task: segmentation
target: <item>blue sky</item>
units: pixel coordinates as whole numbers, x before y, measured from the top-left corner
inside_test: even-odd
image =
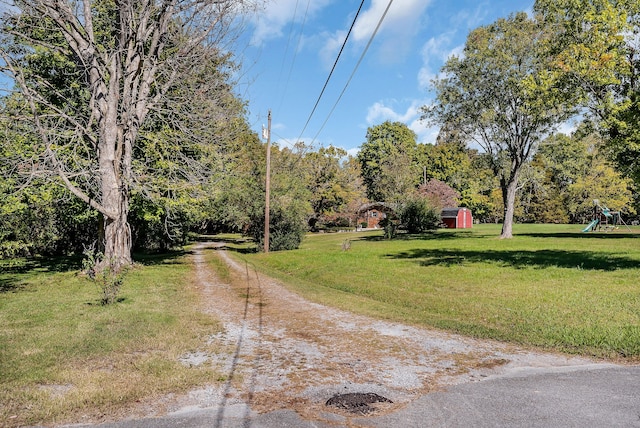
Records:
[[[247,29],[241,59],[244,67],[240,95],[248,101],[249,120],[256,133],[266,124],[268,109],[272,110],[272,140],[284,148],[302,140],[317,147],[331,145],[343,148],[354,154],[366,138],[366,128],[391,120],[404,123],[417,133],[419,143],[434,143],[438,129],[429,129],[420,120],[419,108],[433,100],[429,87],[430,80],[437,75],[448,57],[462,50],[469,31],[518,11],[530,11],[535,0],[394,0],[360,65],[356,67],[390,0],[366,0],[329,83],[313,115],[311,114],[362,0],[270,0],[263,11],[253,18]]]

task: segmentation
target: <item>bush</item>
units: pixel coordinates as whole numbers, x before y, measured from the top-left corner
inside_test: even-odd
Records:
[[[394,217],[388,216],[378,223],[384,229],[384,235],[385,239],[394,239],[397,235],[398,223],[400,222]]]
[[[409,233],[415,234],[437,229],[437,228],[441,221],[439,213],[437,213],[435,208],[430,205],[426,198],[416,198],[406,202],[401,210],[400,217],[401,225],[406,228]]]
[[[298,248],[307,230],[307,228],[304,211],[297,209],[295,205],[285,207],[279,206],[273,207],[270,211],[269,246],[270,251],[290,250]],[[260,250],[264,250],[264,212],[253,216],[249,230],[247,234],[254,239]]]
[[[66,190],[53,186],[48,187],[41,185],[10,196],[0,194],[0,258],[9,258],[41,255],[48,256],[80,254],[84,246],[96,240],[98,226],[98,215],[94,210],[88,209],[85,204],[69,194]]]
[[[164,252],[181,247],[187,243],[189,229],[193,223],[190,217],[187,206],[178,204],[171,205],[171,200],[161,200],[154,202],[137,195],[131,198],[131,206],[129,220],[132,232],[133,251]]]

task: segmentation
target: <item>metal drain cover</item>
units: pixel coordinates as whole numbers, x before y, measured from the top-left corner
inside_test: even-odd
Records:
[[[353,413],[367,414],[375,410],[370,404],[387,402],[388,403],[392,403],[392,401],[384,397],[374,393],[347,393],[343,394],[335,395],[328,400],[327,399],[326,405],[335,407],[346,410]]]

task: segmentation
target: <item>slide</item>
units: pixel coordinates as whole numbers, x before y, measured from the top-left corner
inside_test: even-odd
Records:
[[[594,219],[593,221],[586,226],[586,228],[581,231],[584,232],[588,232],[592,231],[594,227],[598,224],[599,220],[598,219]]]

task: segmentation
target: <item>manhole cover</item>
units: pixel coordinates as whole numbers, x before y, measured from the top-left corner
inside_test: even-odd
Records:
[[[375,410],[370,404],[386,402],[388,403],[392,403],[392,401],[384,397],[374,393],[348,393],[332,396],[326,403],[327,406],[331,406],[346,410],[350,412],[365,414],[369,413]]]

